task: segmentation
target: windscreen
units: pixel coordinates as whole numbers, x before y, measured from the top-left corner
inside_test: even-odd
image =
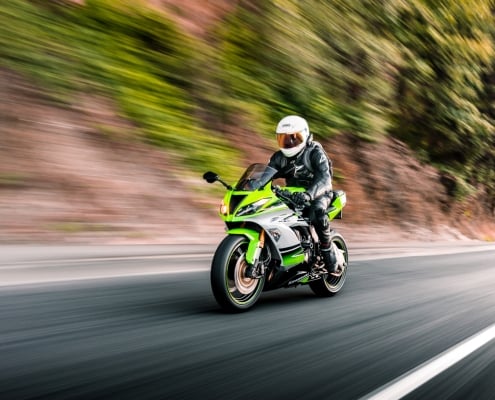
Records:
[[[277,170],[265,164],[256,163],[249,166],[241,177],[236,185],[235,190],[250,191],[257,190],[264,187],[273,177],[277,172]]]

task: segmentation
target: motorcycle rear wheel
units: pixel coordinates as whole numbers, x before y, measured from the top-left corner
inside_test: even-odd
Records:
[[[313,292],[318,296],[323,297],[330,297],[336,295],[342,288],[345,283],[348,265],[348,251],[346,243],[342,235],[336,232],[332,234],[331,240],[336,246],[338,250],[336,251],[342,251],[345,261],[344,265],[342,269],[342,274],[338,277],[328,274],[316,281],[310,283],[310,287]]]
[[[246,254],[249,242],[246,237],[239,235],[229,235],[221,242],[216,251],[212,261],[210,278],[213,294],[218,304],[225,310],[231,312],[241,312],[250,309],[257,301],[264,287],[265,277],[257,279],[250,278],[245,275],[248,264],[246,261]]]

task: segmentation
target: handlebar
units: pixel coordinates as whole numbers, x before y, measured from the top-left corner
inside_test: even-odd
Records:
[[[297,211],[302,211],[305,207],[309,205],[309,203],[302,205],[299,204],[294,201],[293,198],[294,193],[293,193],[288,190],[280,188],[278,185],[276,185],[272,187],[272,191],[276,194],[276,196],[285,201],[292,208]]]

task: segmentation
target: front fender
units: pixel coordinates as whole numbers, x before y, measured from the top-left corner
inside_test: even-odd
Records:
[[[227,231],[227,234],[232,235],[240,235],[245,236],[249,239],[249,243],[248,248],[246,255],[246,260],[249,264],[253,265],[255,263],[256,251],[259,246],[260,242],[260,232],[253,229],[245,228],[234,228]]]

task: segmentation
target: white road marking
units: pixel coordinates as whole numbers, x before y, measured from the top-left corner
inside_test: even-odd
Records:
[[[454,346],[430,360],[420,365],[414,369],[400,376],[394,380],[365,396],[360,400],[397,400],[407,395],[422,385],[483,346],[495,338],[495,324],[494,324]]]
[[[87,258],[76,258],[48,260],[40,260],[13,262],[5,265],[0,265],[0,287],[65,282],[117,278],[175,274],[179,274],[206,271],[210,269],[210,261],[213,255],[209,253],[194,253],[192,254],[174,254],[134,256],[110,256]],[[139,261],[141,260],[168,260],[169,264],[161,265],[146,265],[135,267],[118,266],[101,269],[97,266],[87,267],[86,263],[101,263],[124,261]],[[170,263],[178,260],[205,261],[204,266],[197,267],[175,266]]]
[[[88,281],[104,279],[116,279],[134,277],[139,277],[154,276],[174,274],[181,274],[194,273],[207,271],[210,269],[205,267],[201,268],[179,269],[177,268],[160,271],[130,272],[108,273],[104,273],[96,275],[90,275],[86,274],[71,276],[49,277],[38,276],[34,278],[28,277],[21,277],[7,278],[1,281],[0,282],[0,287],[30,285],[44,284],[63,283],[78,281]]]
[[[43,267],[64,264],[73,264],[89,262],[125,261],[147,260],[152,259],[161,259],[165,260],[178,259],[185,259],[183,260],[192,259],[206,259],[214,257],[212,253],[194,253],[190,254],[173,254],[157,255],[135,256],[112,256],[89,258],[59,259],[23,261],[12,262],[4,265],[0,264],[0,269],[22,268]]]

